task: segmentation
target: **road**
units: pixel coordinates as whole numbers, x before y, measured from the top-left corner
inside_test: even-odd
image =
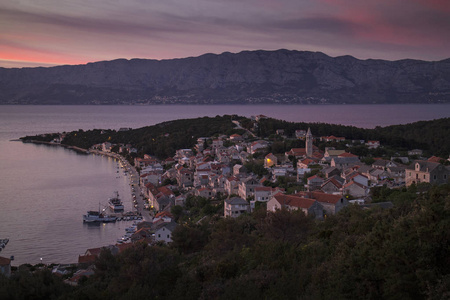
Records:
[[[91,153],[112,157],[120,161],[123,167],[128,173],[131,189],[132,191],[134,187],[134,193],[136,197],[137,207],[136,209],[138,213],[140,213],[144,221],[151,222],[154,218],[150,215],[149,211],[144,208],[144,198],[142,194],[141,188],[139,184],[139,178],[140,180],[139,174],[135,168],[124,158],[117,153],[105,152],[97,150],[91,150]]]

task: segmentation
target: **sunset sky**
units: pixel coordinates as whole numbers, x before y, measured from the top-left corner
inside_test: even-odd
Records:
[[[0,5],[0,67],[46,66],[68,64],[84,64],[89,62],[127,58],[167,59],[201,55],[205,53],[239,52],[245,50],[273,50],[280,49],[320,51],[332,56],[351,55],[361,59],[374,58],[393,60],[408,58],[428,60],[438,60],[450,58],[450,0],[444,0],[292,0],[94,0],[1,0]]]

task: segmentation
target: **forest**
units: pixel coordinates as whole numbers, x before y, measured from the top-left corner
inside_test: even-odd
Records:
[[[277,129],[284,129],[286,136],[293,137],[296,129],[306,130],[310,128],[315,137],[334,135],[338,137],[344,137],[348,140],[379,140],[384,149],[380,149],[373,154],[386,157],[392,154],[405,152],[414,149],[422,149],[428,157],[434,155],[447,158],[450,152],[450,118],[446,118],[429,121],[423,121],[402,125],[395,125],[370,129],[359,128],[352,126],[318,123],[289,122],[270,118],[260,120],[256,122],[248,118],[232,115],[224,115],[225,116],[208,117],[170,121],[151,126],[125,131],[119,131],[107,129],[95,129],[86,131],[80,130],[67,133],[62,143],[68,145],[87,149],[96,144],[107,142],[118,144],[130,144],[139,150],[138,156],[149,154],[164,159],[174,155],[177,149],[191,148],[197,143],[197,138],[224,135],[228,136],[235,133],[244,134],[245,130],[236,128],[232,121],[239,121],[243,127],[254,132],[259,138],[274,138]],[[300,147],[302,142],[291,138],[273,144],[273,151],[283,153],[293,147]],[[20,138],[24,140],[34,140],[49,141],[55,138],[54,134]],[[367,151],[356,145],[351,149],[346,149],[360,156],[366,155]],[[326,145],[319,145],[323,149]]]
[[[268,212],[262,207],[251,214],[234,219],[211,216],[199,224],[187,222],[177,227],[173,234],[173,244],[150,246],[140,243],[115,256],[105,249],[95,263],[96,270],[94,275],[82,279],[77,287],[66,286],[60,277],[53,275],[45,268],[32,271],[28,266],[21,266],[10,278],[0,277],[0,299],[334,299],[449,299],[450,293],[450,185],[432,186],[427,183],[390,192],[380,189],[377,194],[380,200],[393,202],[394,206],[388,210],[378,206],[366,207],[350,205],[338,214],[320,222],[297,211],[280,210],[274,213]]]

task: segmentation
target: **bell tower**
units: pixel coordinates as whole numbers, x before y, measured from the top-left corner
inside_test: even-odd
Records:
[[[306,136],[306,156],[308,157],[312,157],[313,151],[313,137],[311,133],[311,132],[309,127]]]

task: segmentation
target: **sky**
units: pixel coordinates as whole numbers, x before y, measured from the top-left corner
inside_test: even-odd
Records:
[[[207,53],[239,52],[246,50],[272,50],[283,49],[305,51],[319,51],[331,56],[351,55],[360,59],[378,59],[395,60],[404,59],[439,60],[450,58],[450,0],[242,0],[36,0],[0,0],[0,67],[27,67],[84,64],[91,62],[127,58],[169,59],[197,56]]]

